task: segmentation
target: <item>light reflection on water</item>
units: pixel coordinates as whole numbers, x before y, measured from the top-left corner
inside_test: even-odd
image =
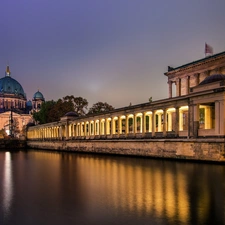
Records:
[[[5,217],[9,216],[11,204],[13,191],[12,174],[11,157],[11,153],[9,152],[5,152],[5,156],[3,172],[3,189],[2,187],[3,195],[3,207],[4,215]]]
[[[42,152],[33,151],[29,152],[23,152],[11,153],[11,160],[9,152],[0,153],[0,166],[3,160],[1,156],[5,154],[3,183],[3,208],[0,215],[10,212],[7,224],[44,224],[166,224],[225,224],[225,183],[224,179],[225,171],[225,165],[215,165],[137,158],[97,155]]]

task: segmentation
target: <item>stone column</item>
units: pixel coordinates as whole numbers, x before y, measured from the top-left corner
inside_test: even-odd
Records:
[[[105,124],[106,122],[105,127],[105,131],[106,133],[104,134],[108,135],[109,133],[109,123],[108,118],[105,118]]]
[[[177,138],[179,135],[179,122],[180,124],[179,117],[179,107],[176,107],[176,116],[175,129],[175,134]]]
[[[181,80],[182,79],[178,78],[176,80],[176,96],[180,96],[181,94]]]
[[[82,122],[82,136],[86,136],[85,126],[85,122]]]
[[[91,136],[91,121],[88,121],[88,136]]]
[[[118,133],[117,131],[118,135],[122,133],[121,130],[121,118],[122,117],[118,116]]]
[[[144,112],[142,114],[142,124],[141,128],[143,129],[141,129],[143,136],[146,132],[146,116]]]
[[[60,136],[60,127],[58,125],[57,130],[57,137],[59,140]]]
[[[93,134],[95,137],[96,133],[96,121],[94,119],[93,126]]]
[[[72,122],[71,127],[71,136],[73,139],[74,135],[74,124]]]
[[[215,135],[219,135],[220,133],[220,124],[223,125],[224,123],[224,117],[220,117],[220,103],[221,102],[217,101],[215,103]]]
[[[100,125],[100,124],[99,120],[96,120],[96,125],[95,123],[96,127],[95,129],[96,131],[96,135],[99,135]]]
[[[172,98],[172,81],[169,80],[168,82],[169,90],[169,98]]]
[[[107,118],[105,118],[104,123],[104,135],[107,135]]]
[[[211,129],[212,127],[212,114],[211,110],[212,110],[210,106],[206,106],[205,109],[205,129]]]
[[[102,121],[103,125],[102,123],[102,135],[106,135],[106,124],[105,126],[106,122],[106,121],[105,117]]]
[[[193,131],[193,135],[196,139],[198,136],[199,122],[199,104],[195,104],[194,107],[194,124]]]
[[[114,131],[113,132],[114,124],[114,120],[112,116],[111,119],[111,130],[110,134],[113,135]]]
[[[172,131],[172,112],[168,112],[167,115],[168,113],[168,122],[167,120],[168,127],[168,131]]]
[[[96,119],[94,123],[94,129],[95,127],[94,131],[94,135],[98,135],[98,123]]]
[[[83,135],[82,122],[80,122],[80,128],[79,126],[80,132],[80,136],[84,136]]]
[[[65,129],[66,133],[66,139],[70,138],[69,137],[69,128],[68,123],[66,123],[65,127],[66,131]]]
[[[98,128],[99,132],[99,135],[103,134],[102,133],[102,123],[100,118],[99,121],[99,130]]]
[[[156,128],[155,120],[156,122],[155,117],[155,112],[153,109],[152,114],[152,137],[155,137],[155,126]]]
[[[104,131],[103,121],[101,118],[99,121],[99,134],[102,135],[103,135]]]
[[[152,114],[147,115],[149,116],[149,123],[148,132],[152,132],[152,125],[153,127],[152,122]]]
[[[92,124],[92,135],[96,135],[96,121],[94,120]]]
[[[186,78],[186,95],[190,94],[189,93],[190,85],[190,78],[188,75]]]
[[[167,109],[164,109],[163,112],[163,136],[166,137],[167,135]]]
[[[162,130],[162,114],[160,113],[156,114],[158,115],[158,132],[161,132]]]
[[[179,110],[179,130],[182,131],[183,131],[183,111],[181,110]]]
[[[137,118],[135,113],[134,115],[133,119],[134,117],[133,122],[133,133],[136,134],[137,132],[137,120],[136,122]]]
[[[129,118],[130,117],[126,116],[125,129],[125,134],[127,135],[129,132]]]
[[[59,138],[62,139],[62,124],[59,128]]]
[[[87,132],[86,121],[84,121],[84,136],[86,137],[87,136]]]
[[[87,121],[87,129],[86,127],[87,131],[87,136],[90,136],[90,121]]]

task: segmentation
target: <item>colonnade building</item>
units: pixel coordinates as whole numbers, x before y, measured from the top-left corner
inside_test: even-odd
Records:
[[[168,78],[169,95],[168,98],[160,100],[117,109],[108,112],[84,116],[79,116],[75,113],[71,112],[62,117],[60,121],[46,124],[29,127],[27,131],[27,138],[31,140],[42,140],[40,139],[52,140],[56,139],[63,140],[75,139],[79,140],[88,139],[86,140],[97,139],[138,139],[183,138],[187,139],[192,138],[206,137],[221,138],[225,138],[225,51],[175,68],[168,67],[168,72],[164,73]],[[176,90],[176,96],[172,96],[174,86]]]

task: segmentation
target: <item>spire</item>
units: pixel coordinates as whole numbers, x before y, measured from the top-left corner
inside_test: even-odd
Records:
[[[11,72],[10,73],[9,65],[7,65],[5,73],[5,76],[10,76]]]

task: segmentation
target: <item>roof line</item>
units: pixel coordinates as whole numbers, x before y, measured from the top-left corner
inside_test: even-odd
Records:
[[[207,60],[212,59],[219,56],[224,55],[225,55],[225,51],[218,53],[204,58],[188,63],[181,66],[175,67],[176,68],[170,67],[170,70],[164,73],[165,75],[170,72],[186,67],[188,67],[190,65],[196,64],[200,62],[203,62]]]

